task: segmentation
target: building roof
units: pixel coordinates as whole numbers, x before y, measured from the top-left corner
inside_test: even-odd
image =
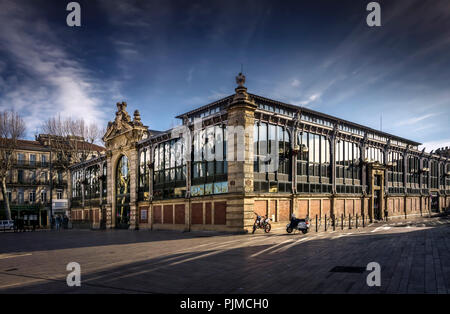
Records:
[[[46,151],[50,152],[51,151],[51,147],[49,145],[45,145],[43,142],[36,140],[33,141],[31,140],[18,139],[17,142],[17,148],[15,149],[21,150],[25,150]],[[84,147],[83,148],[87,150],[94,151],[102,152],[106,149],[102,146],[85,142],[82,142]]]
[[[382,136],[392,139],[404,142],[418,147],[421,143],[407,139],[391,134],[377,130],[371,128],[366,126],[336,117],[312,110],[308,108],[290,104],[285,103],[254,94],[248,93],[249,96],[255,100],[259,100],[267,102],[287,108],[292,110],[296,112],[300,110],[303,113],[308,113],[313,115],[331,120],[335,122],[338,122],[361,129]],[[176,118],[182,119],[186,116],[190,116],[196,113],[218,105],[231,102],[234,96],[234,94],[208,104],[187,112],[183,114],[177,116]]]

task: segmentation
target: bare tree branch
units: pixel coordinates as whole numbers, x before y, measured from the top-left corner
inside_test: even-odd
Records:
[[[4,202],[5,215],[7,220],[11,220],[11,214],[9,200],[7,196],[6,181],[9,173],[11,172],[14,160],[14,153],[18,146],[18,140],[24,136],[26,130],[24,121],[18,113],[11,111],[2,111],[0,114],[0,171],[1,189]]]

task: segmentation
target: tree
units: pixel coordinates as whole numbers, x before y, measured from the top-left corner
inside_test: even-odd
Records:
[[[52,168],[56,168],[65,172],[69,181],[69,166],[82,162],[96,155],[100,155],[104,148],[95,144],[100,142],[104,132],[94,123],[87,125],[84,119],[63,118],[59,116],[50,118],[44,122],[42,129],[45,134],[39,135],[39,140],[50,147],[52,154],[56,154],[56,158],[52,160]],[[50,189],[52,190],[53,185],[51,179],[51,185]]]
[[[12,169],[14,158],[14,152],[18,146],[18,140],[24,136],[26,130],[24,121],[19,114],[12,111],[2,111],[0,114],[0,171],[1,189],[4,202],[5,218],[10,221],[11,215],[9,200],[7,194],[6,183],[8,175]]]
[[[94,123],[87,125],[83,119],[61,118],[61,116],[50,118],[44,122],[42,129],[45,134],[40,134],[40,139],[45,141],[47,145],[51,148],[52,152],[57,154],[56,164],[66,170],[72,165],[84,161],[103,150],[100,146],[96,145],[101,139],[103,135],[101,129]]]

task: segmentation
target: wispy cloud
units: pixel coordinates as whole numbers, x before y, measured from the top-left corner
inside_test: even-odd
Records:
[[[434,116],[438,115],[438,113],[429,113],[431,114],[427,114],[417,117],[415,117],[400,121],[396,123],[396,127],[397,126],[414,125],[415,124],[422,121],[430,118]]]
[[[71,55],[63,48],[47,23],[40,19],[36,18],[33,8],[7,0],[0,0],[0,25],[0,51],[10,60],[14,67],[10,72],[0,71],[0,96],[0,109],[13,109],[21,112],[27,125],[27,131],[30,136],[38,130],[44,120],[59,113],[63,116],[70,116],[78,118],[83,118],[89,123],[104,123],[104,111],[100,107],[102,103],[98,96],[99,90],[98,82],[89,70],[85,69],[80,61],[76,57]]]

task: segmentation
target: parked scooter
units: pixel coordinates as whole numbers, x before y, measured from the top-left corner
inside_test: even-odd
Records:
[[[294,230],[298,230],[305,234],[307,233],[310,227],[309,217],[308,219],[308,217],[304,219],[297,219],[294,214],[292,214],[290,223],[286,226],[286,230],[288,233],[292,233]]]
[[[265,233],[271,232],[270,231],[271,229],[270,218],[265,218],[261,216],[260,216],[255,213],[257,216],[254,223],[253,228],[252,234],[254,234],[257,228],[258,229],[264,229]]]

